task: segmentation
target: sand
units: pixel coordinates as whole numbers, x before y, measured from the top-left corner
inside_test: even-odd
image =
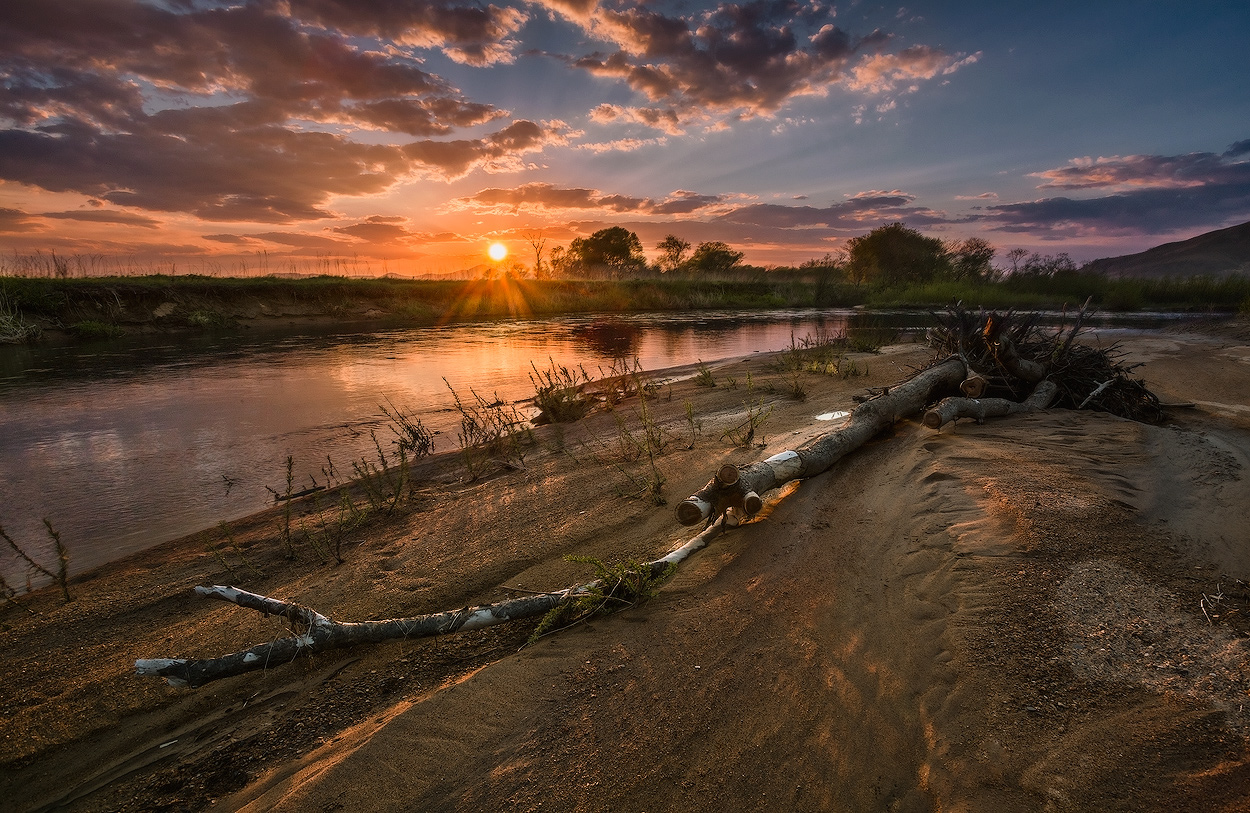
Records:
[[[432,811],[1239,810],[1250,808],[1250,587],[1250,334],[1242,327],[1115,335],[1150,387],[1169,403],[1192,402],[1155,427],[1096,413],[1055,410],[931,430],[910,419],[820,476],[776,494],[758,519],[724,534],[685,563],[648,603],[527,643],[534,622],[332,652],[188,691],[131,674],[135,657],[222,655],[285,633],[281,622],[191,596],[193,584],[225,582],[307,604],[342,621],[404,616],[482,603],[584,581],[589,568],[563,559],[569,552],[613,561],[657,557],[694,534],[673,521],[672,505],[704,483],[720,463],[756,461],[830,427],[813,416],[853,407],[852,395],[902,379],[928,355],[914,344],[853,356],[869,376],[806,375],[806,400],[787,396],[789,379],[762,356],[717,363],[715,389],[684,379],[663,385],[651,405],[669,440],[658,461],[668,505],[630,496],[649,469],[620,458],[616,416],[637,420],[636,400],[572,426],[543,428],[523,467],[465,485],[453,460],[430,464],[410,505],[348,545],[341,565],[322,564],[305,546],[293,562],[282,557],[273,511],[234,528],[241,552],[262,578],[231,557],[233,574],[205,549],[211,530],[79,578],[68,606],[46,591],[0,613],[1,798],[5,809],[134,810]],[[736,448],[721,436],[754,403],[772,404],[761,447]],[[696,434],[685,419],[687,401],[703,428]]]

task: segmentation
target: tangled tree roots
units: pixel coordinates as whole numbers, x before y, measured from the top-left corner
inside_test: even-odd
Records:
[[[969,311],[956,302],[943,314],[934,314],[940,325],[929,330],[929,342],[939,353],[959,356],[968,367],[969,375],[962,389],[971,398],[994,397],[1020,401],[1027,397],[1043,377],[1053,382],[1059,391],[1052,406],[1075,409],[1092,409],[1143,422],[1159,422],[1165,417],[1158,399],[1141,380],[1130,376],[1136,365],[1125,365],[1118,343],[1102,349],[1075,342],[1091,312],[1088,300],[1069,324],[1066,317],[1057,329],[1041,327],[1039,313]]]

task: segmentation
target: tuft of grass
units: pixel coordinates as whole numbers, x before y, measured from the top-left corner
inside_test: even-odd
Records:
[[[505,404],[496,393],[494,401],[488,401],[472,389],[468,390],[473,400],[464,401],[444,377],[444,382],[452,393],[454,405],[461,417],[457,440],[466,469],[468,483],[477,480],[485,473],[486,464],[492,457],[500,459],[507,465],[523,466],[528,449],[534,442],[533,434],[526,419],[513,406]]]
[[[595,570],[595,580],[572,594],[571,598],[545,615],[529,639],[532,642],[546,635],[572,626],[597,616],[611,613],[634,606],[655,596],[660,586],[676,568],[671,563],[657,572],[651,565],[630,560],[610,565],[592,557],[570,555],[565,557],[566,561],[592,565]]]
[[[584,389],[591,380],[583,366],[572,368],[557,364],[550,358],[550,365],[541,372],[531,360],[532,371],[529,376],[535,391],[534,404],[539,410],[541,420],[552,423],[566,423],[578,421],[594,407],[594,399]]]
[[[716,382],[712,372],[708,366],[699,359],[697,367],[697,374],[695,378],[695,382],[698,386],[712,388],[716,387]]]
[[[766,420],[772,415],[772,405],[765,406],[760,402],[747,405],[746,418],[740,423],[725,430],[722,434],[722,438],[729,441],[735,446],[745,448],[755,443],[757,432]],[[761,445],[763,441],[762,433],[759,438]]]
[[[38,339],[41,334],[41,328],[36,324],[27,321],[21,311],[10,302],[8,295],[4,290],[0,290],[0,344],[16,344]]]
[[[249,571],[258,578],[264,578],[265,574],[249,562],[243,550],[234,538],[232,530],[226,522],[222,521],[218,525],[223,537],[225,548],[234,554],[240,567]],[[232,578],[237,578],[242,574],[231,565],[223,546],[208,539],[205,546],[226,569]]]
[[[399,451],[408,455],[414,460],[429,456],[434,452],[433,434],[424,426],[420,418],[396,406],[388,397],[387,404],[378,406],[388,422],[388,427],[395,437],[392,441]]]

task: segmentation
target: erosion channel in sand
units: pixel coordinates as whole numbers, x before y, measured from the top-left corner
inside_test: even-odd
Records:
[[[47,590],[0,615],[0,704],[5,710],[0,793],[18,811],[62,803],[72,810],[217,809],[280,810],[838,810],[1239,809],[1250,781],[1243,578],[1250,578],[1244,507],[1250,500],[1250,339],[1243,326],[1218,331],[1117,334],[1129,358],[1164,403],[1195,403],[1153,426],[1087,411],[1049,410],[932,429],[911,418],[808,481],[694,555],[648,603],[527,643],[534,622],[330,652],[187,691],[132,674],[137,657],[212,657],[288,633],[282,620],[196,597],[194,585],[228,583],[309,606],[336,619],[361,620],[417,615],[564,587],[591,575],[567,553],[613,562],[659,556],[693,534],[673,520],[672,504],[698,489],[724,463],[751,464],[829,430],[815,416],[853,409],[853,396],[900,381],[930,358],[917,344],[847,356],[865,375],[803,374],[804,401],[791,397],[774,357],[711,365],[712,388],[692,376],[666,385],[646,404],[668,440],[655,461],[668,505],[630,496],[653,469],[620,453],[620,418],[637,433],[638,400],[569,425],[542,427],[523,466],[466,484],[456,459],[434,461],[417,475],[414,499],[343,550],[343,564],[321,563],[303,547],[288,561],[275,537],[280,508],[235,524],[233,537],[256,573],[208,553],[216,528],[83,575],[72,583],[73,603]],[[734,446],[723,434],[771,407],[748,448]]]

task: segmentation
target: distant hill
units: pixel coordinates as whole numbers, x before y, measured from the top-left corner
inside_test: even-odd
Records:
[[[1184,241],[1167,243],[1137,254],[1094,260],[1086,266],[1086,270],[1112,277],[1146,277],[1150,278],[1206,276],[1220,278],[1237,274],[1250,276],[1250,222],[1206,233]]]

